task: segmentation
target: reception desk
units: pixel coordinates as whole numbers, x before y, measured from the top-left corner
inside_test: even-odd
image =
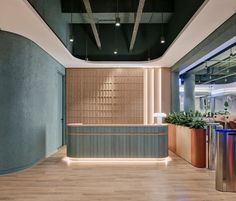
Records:
[[[136,125],[138,124],[128,125],[124,124],[120,125],[93,125],[71,124],[67,124],[67,156],[74,158],[164,158],[168,156],[168,138],[167,140],[168,127],[166,124],[156,125]]]

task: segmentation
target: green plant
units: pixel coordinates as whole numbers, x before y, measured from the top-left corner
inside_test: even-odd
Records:
[[[224,104],[225,115],[230,114],[228,110],[229,105],[228,101],[225,101]]]
[[[168,123],[174,124],[178,124],[179,120],[179,113],[175,112],[171,112],[173,113],[169,113],[169,115],[165,118],[165,122]]]
[[[225,101],[224,104],[225,109],[226,109],[230,106],[229,105],[228,101]]]
[[[189,112],[182,112],[184,111],[179,112],[175,112],[171,113],[166,117],[165,122],[168,123],[184,126],[194,128],[203,128],[206,124],[206,123],[202,118],[202,114],[198,111],[194,112],[190,110]]]
[[[189,127],[192,128],[198,129],[203,128],[207,125],[205,121],[201,118],[199,119],[193,119],[193,121],[191,122]]]

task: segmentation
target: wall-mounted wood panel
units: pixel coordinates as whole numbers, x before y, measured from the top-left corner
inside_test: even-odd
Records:
[[[143,69],[66,69],[66,81],[67,119],[67,123],[99,124],[143,124],[143,118]]]
[[[171,103],[171,73],[170,68],[164,67],[166,68],[162,68],[161,73],[161,90],[162,88],[161,95],[161,112],[168,114],[170,113]]]

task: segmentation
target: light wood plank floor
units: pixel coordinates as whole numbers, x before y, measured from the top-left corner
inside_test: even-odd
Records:
[[[65,147],[56,154],[30,169],[16,173],[3,176],[0,176],[0,200],[9,201],[7,200],[22,201],[108,201],[161,201],[169,200],[174,201],[212,201],[236,201],[236,193],[223,193],[215,190],[214,181],[214,172],[204,169],[198,169],[193,167],[189,164],[171,153],[172,161],[167,165],[159,163],[158,164],[122,163],[92,163],[72,164],[69,166],[61,160],[65,155]]]

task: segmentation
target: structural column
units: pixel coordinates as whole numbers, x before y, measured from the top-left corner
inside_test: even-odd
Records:
[[[172,112],[176,112],[180,111],[180,107],[179,94],[179,72],[177,71],[172,71],[171,74],[171,110]]]
[[[193,74],[189,74],[184,77],[184,111],[186,112],[191,111],[189,110],[195,111],[195,75]]]

